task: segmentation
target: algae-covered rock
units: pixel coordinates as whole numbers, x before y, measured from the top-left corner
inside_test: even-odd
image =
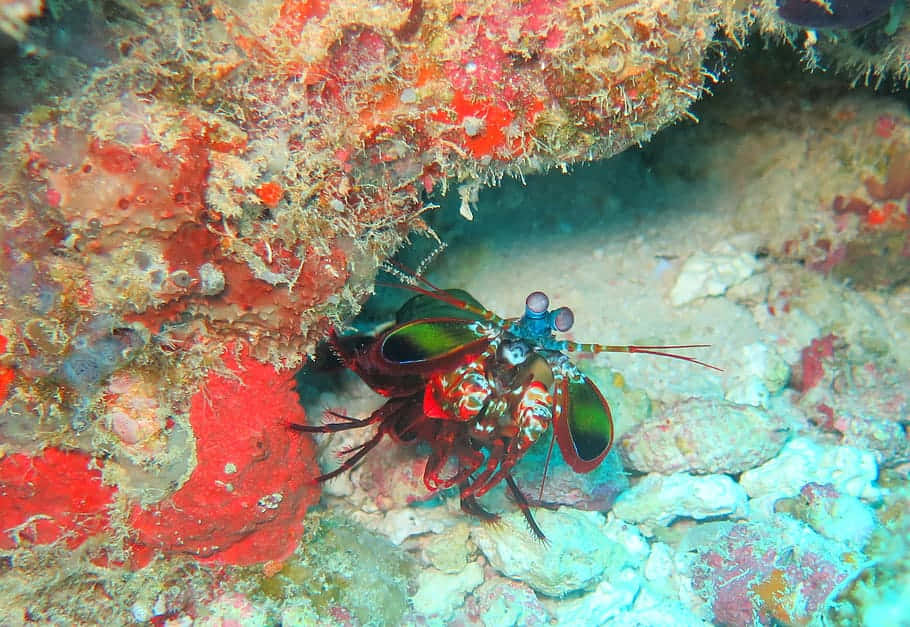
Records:
[[[314,517],[312,530],[303,544],[276,574],[263,580],[260,589],[263,594],[277,601],[303,597],[309,600],[320,616],[327,616],[334,610],[344,609],[361,625],[386,625],[399,624],[408,609],[408,589],[416,574],[416,566],[412,558],[386,539],[372,533],[353,522],[329,515],[322,517]]]
[[[755,467],[771,458],[781,450],[789,431],[779,417],[760,407],[712,399],[690,399],[677,404],[646,420],[622,438],[620,451],[626,464],[639,472],[657,472],[668,474],[684,471],[699,474],[726,473],[736,474]]]
[[[427,560],[436,568],[445,573],[454,574],[462,571],[468,563],[471,554],[477,550],[469,541],[470,528],[465,522],[461,522],[440,534],[433,535],[428,543],[424,548],[424,554]]]

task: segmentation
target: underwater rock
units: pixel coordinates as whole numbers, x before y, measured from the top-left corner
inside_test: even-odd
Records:
[[[694,476],[687,473],[679,473],[667,476],[653,473],[644,477],[635,485],[621,494],[614,505],[613,514],[627,522],[638,523],[648,526],[666,526],[679,517],[699,519],[727,516],[738,518],[746,517],[748,510],[748,498],[744,490],[727,475],[716,475]]]
[[[763,523],[712,523],[710,528],[697,529],[699,537],[693,544],[695,555],[691,568],[694,588],[710,606],[715,624],[748,627],[758,624],[805,624],[825,610],[831,597],[841,583],[852,575],[854,569],[841,560],[846,547],[825,539],[801,523],[785,517],[775,517]]]
[[[105,441],[110,458],[103,471],[104,481],[118,486],[121,493],[140,505],[152,505],[177,490],[186,482],[196,463],[193,451],[194,441],[186,416],[172,410],[167,388],[153,375],[140,376],[136,373],[121,371],[111,377],[102,392],[107,410],[100,416],[93,432],[96,441]]]
[[[417,570],[414,560],[406,553],[382,537],[349,520],[330,514],[316,514],[308,524],[303,541],[291,557],[284,561],[277,572],[260,581],[260,591],[271,601],[305,606],[307,610],[300,617],[303,625],[344,623],[398,625],[410,611],[408,599]],[[312,612],[318,613],[318,619],[313,620]]]
[[[836,599],[826,612],[827,624],[904,625],[907,617],[907,593],[910,588],[910,511],[906,505],[910,500],[910,487],[903,481],[884,494],[882,507],[876,511],[879,522],[864,550],[866,560],[856,578],[841,590]]]
[[[722,295],[731,287],[743,282],[755,273],[762,265],[753,254],[738,251],[730,244],[723,244],[716,247],[709,253],[697,252],[686,260],[670,293],[670,299],[673,305],[679,306],[699,298]]]
[[[878,475],[878,467],[873,454],[853,447],[819,444],[806,437],[798,437],[787,443],[777,456],[760,466],[742,473],[739,482],[755,503],[760,502],[765,511],[770,511],[773,501],[778,498],[794,496],[808,483],[830,484],[839,492],[867,500],[877,498],[881,492],[874,484]]]
[[[659,600],[657,609],[649,606],[649,613],[664,611],[676,616],[671,620],[645,620],[645,624],[703,624],[693,613],[698,605],[692,598],[691,584],[685,561],[666,543],[655,540],[651,542],[651,551],[642,570],[646,583],[640,594],[640,598],[645,596]]]
[[[725,364],[725,369],[730,373],[725,379],[725,399],[735,403],[767,407],[771,396],[776,394],[785,387],[790,379],[790,369],[782,357],[772,348],[765,344],[756,343],[744,347],[736,363]]]
[[[279,623],[282,627],[310,627],[313,625],[317,625],[323,620],[310,604],[302,603],[298,602],[293,605],[284,606],[280,612]]]
[[[436,568],[445,573],[456,573],[462,571],[467,564],[472,553],[476,551],[469,542],[470,528],[466,522],[461,522],[441,533],[433,535],[423,549],[425,558]]]
[[[676,570],[673,559],[673,550],[668,544],[658,541],[653,541],[650,545],[650,553],[643,569],[643,574],[649,582],[667,583],[674,575]]]
[[[423,219],[428,195],[455,180],[472,185],[617,154],[685,115],[704,90],[703,62],[719,22],[741,23],[741,11],[720,17],[721,0],[611,3],[494,1],[485,3],[266,0],[252,5],[218,1],[203,5],[144,2],[106,15],[105,63],[80,69],[80,77],[21,115],[4,117],[4,166],[0,175],[0,321],[4,346],[0,350],[0,428],[12,455],[54,443],[85,448],[89,457],[112,456],[103,477],[124,486],[118,506],[131,514],[121,534],[131,534],[134,567],[146,563],[155,552],[211,562],[246,564],[285,557],[300,537],[302,518],[319,491],[308,483],[317,473],[308,439],[286,433],[282,420],[302,418],[277,370],[298,365],[330,326],[348,321],[372,289],[376,270],[413,232],[431,233]],[[230,346],[244,352],[241,369],[224,352]],[[112,334],[107,340],[83,335],[93,326]],[[48,62],[67,69],[65,49]],[[113,334],[125,328],[137,333],[124,341]],[[592,507],[613,497],[607,493],[591,498]]]
[[[541,627],[550,624],[551,616],[534,593],[532,589],[521,583],[499,577],[490,572],[483,584],[476,588],[465,604],[464,611],[466,624],[472,624],[471,617],[478,617],[481,625],[491,625]]]
[[[812,339],[809,345],[803,348],[800,354],[800,361],[794,369],[792,385],[804,395],[824,378],[827,371],[826,365],[830,364],[835,351],[835,346],[842,347],[844,342],[832,333],[822,337]]]
[[[655,593],[653,587],[644,584],[640,589],[631,607],[623,611],[617,618],[617,624],[634,625],[664,625],[676,627],[708,627],[708,623],[679,601],[672,597],[666,597]]]
[[[910,252],[910,232],[905,228],[883,228],[879,230],[864,230],[842,247],[837,249],[826,261],[834,278],[851,284],[860,289],[894,288],[910,283],[910,271],[907,259]],[[892,212],[900,211],[893,208],[894,203],[889,203],[885,206]]]
[[[237,593],[224,593],[206,603],[204,615],[196,617],[192,623],[193,627],[222,627],[233,624],[248,627],[267,627],[270,623],[267,616],[263,613],[244,595]]]
[[[417,453],[414,447],[403,446],[386,437],[383,442],[376,446],[358,467],[350,475],[354,488],[351,500],[356,501],[362,510],[368,512],[383,512],[427,501],[436,498],[437,494],[428,490],[423,480],[426,463],[426,457]],[[361,442],[365,436],[361,434],[352,434],[351,441]],[[345,440],[340,439],[331,447],[333,452],[341,449],[334,448]],[[336,467],[339,462],[336,454],[331,467]]]
[[[860,28],[886,14],[896,0],[829,0],[823,3],[817,0],[777,0],[779,15],[790,23],[807,28],[838,28],[850,30]]]
[[[726,292],[726,296],[735,302],[750,307],[766,304],[767,300],[768,290],[770,286],[770,279],[767,273],[763,272],[759,274],[754,274],[742,282],[730,287]]]
[[[877,525],[873,510],[858,498],[840,493],[830,484],[807,483],[796,496],[779,500],[775,504],[775,511],[787,513],[795,518],[804,522],[826,538],[842,542],[852,549],[857,550],[862,548]]]
[[[246,345],[257,359],[284,366],[296,366],[332,324],[349,319],[372,289],[375,271],[413,231],[428,233],[425,196],[454,178],[476,188],[498,178],[618,154],[683,116],[703,92],[702,62],[711,45],[721,1],[611,4],[581,2],[461,3],[269,0],[255,7],[216,2],[202,13],[189,5],[140,4],[130,14],[105,16],[111,60],[83,71],[86,80],[11,122],[0,186],[0,223],[6,238],[0,273],[0,319],[12,321],[9,339],[21,361],[32,360],[22,341],[29,323],[72,336],[102,311],[121,325],[140,324],[154,339],[136,359],[159,358],[164,367],[192,380],[194,361],[186,355],[207,346],[217,356],[228,342]],[[69,383],[95,382],[129,365],[75,350],[59,375]],[[60,401],[45,392],[47,374],[32,370],[26,378],[29,399],[44,413]]]
[[[57,374],[66,383],[79,390],[89,391],[126,363],[147,340],[140,333],[125,327],[118,333],[112,333],[90,338],[78,337],[72,342],[73,348],[63,360]]]
[[[424,616],[432,623],[440,621],[447,623],[452,617],[457,609],[464,604],[465,596],[480,585],[484,581],[483,568],[476,562],[471,562],[460,572],[449,574],[431,568],[423,570],[417,576],[418,591],[411,599],[415,612]]]
[[[390,539],[394,544],[399,545],[410,537],[427,533],[441,533],[451,522],[451,515],[443,508],[423,508],[406,507],[370,515],[365,515],[356,511],[354,517],[367,527],[382,534]]]
[[[592,625],[605,624],[610,620],[618,618],[621,613],[632,606],[641,588],[642,580],[634,568],[622,568],[600,583],[590,592],[579,598],[552,604],[550,608],[560,625]]]
[[[839,408],[828,408],[834,416],[830,426],[842,435],[842,442],[853,447],[872,451],[881,467],[893,467],[910,461],[910,435],[900,422],[876,417],[867,417],[847,414]],[[895,418],[909,414],[891,414]],[[904,399],[901,404],[907,404]]]
[[[547,473],[541,501],[549,505],[564,505],[583,510],[596,511],[607,511],[615,501],[617,496],[628,487],[629,481],[623,470],[619,455],[612,450],[597,468],[588,473],[581,474],[574,471],[564,462],[558,447],[554,447]],[[513,470],[513,476],[524,494],[537,497],[543,476],[549,438],[545,437],[540,440],[522,459]]]
[[[727,473],[736,474],[765,462],[779,452],[789,432],[787,426],[774,414],[760,407],[741,405],[718,399],[687,399],[647,419],[621,438],[619,449],[625,464],[640,472],[656,472],[667,474],[684,471],[700,474]]]
[[[707,623],[674,598],[661,595],[645,582],[634,569],[626,568],[608,581],[604,581],[592,591],[580,597],[557,602],[544,600],[544,604],[555,615],[558,625],[642,625],[685,627],[709,627]]]
[[[871,350],[851,345],[831,335],[815,339],[801,351],[800,362],[794,366],[792,385],[803,392],[797,402],[813,423],[824,432],[837,435],[841,444],[872,451],[880,467],[892,467],[910,460],[910,440],[905,432],[904,424],[910,411],[910,374],[890,356],[882,357]]]
[[[542,502],[548,505],[565,505],[578,509],[596,511],[608,511],[619,494],[628,487],[629,483],[616,450],[611,450],[598,467],[587,473],[577,473],[566,463],[558,446],[549,451],[550,436],[543,436],[534,444],[511,471],[519,487],[525,494],[537,498],[543,481]],[[612,409],[615,434],[644,419],[650,413],[650,400],[644,391],[626,386],[622,377],[610,368],[592,363],[585,363],[583,370],[596,384]],[[547,481],[543,482],[545,468]]]
[[[486,525],[473,529],[471,537],[495,569],[504,575],[525,583],[538,592],[547,596],[558,597],[590,587],[602,578],[609,578],[627,565],[636,566],[642,562],[647,554],[647,544],[639,534],[619,521],[605,522],[601,514],[564,508],[555,511],[540,509],[533,510],[534,517],[547,537],[549,543],[543,544],[528,530],[526,521],[520,512],[511,512],[502,516],[497,525]]]

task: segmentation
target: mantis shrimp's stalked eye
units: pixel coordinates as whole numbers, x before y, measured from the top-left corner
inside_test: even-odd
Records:
[[[567,307],[562,307],[553,311],[551,314],[552,325],[555,330],[562,332],[568,331],[574,325],[574,313]]]
[[[542,317],[547,311],[549,304],[549,300],[545,293],[538,291],[530,293],[526,300],[526,315],[530,318],[535,318]]]

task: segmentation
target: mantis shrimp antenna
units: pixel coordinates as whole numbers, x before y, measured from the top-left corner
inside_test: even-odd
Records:
[[[421,275],[411,272],[409,268],[397,262],[389,261],[382,265],[383,270],[399,279],[400,284],[377,281],[377,285],[404,289],[424,295],[477,315],[500,326],[505,325],[505,320],[489,310],[472,304],[459,298],[440,288]]]
[[[643,353],[676,359],[696,364],[723,373],[723,369],[690,356],[673,353],[667,351],[696,348],[706,348],[712,346],[708,344],[672,345],[606,345],[590,343],[585,344],[568,341],[564,341],[566,350],[574,352],[586,352],[594,354],[606,352],[623,353]]]

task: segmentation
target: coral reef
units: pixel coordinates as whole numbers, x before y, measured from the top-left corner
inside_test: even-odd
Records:
[[[22,89],[45,98],[6,128],[0,194],[0,613],[11,622],[199,624],[707,624],[896,623],[907,588],[908,336],[907,274],[910,120],[903,104],[856,94],[834,100],[825,89],[787,98],[765,81],[735,107],[725,101],[688,113],[711,70],[702,68],[717,30],[739,40],[749,25],[804,46],[805,59],[906,79],[907,18],[877,2],[863,18],[835,12],[837,31],[793,17],[794,1],[506,2],[274,0],[246,5],[219,1],[201,4],[121,3],[100,21],[93,9],[69,63],[61,55],[31,61],[74,78]],[[316,449],[286,424],[305,421],[289,377],[329,326],[344,325],[372,290],[375,269],[414,232],[437,244],[430,194],[458,187],[451,213],[478,219],[459,255],[443,260],[444,285],[465,287],[506,316],[531,288],[547,289],[579,311],[578,339],[652,344],[709,342],[722,375],[638,356],[612,355],[581,361],[613,406],[619,451],[591,474],[577,475],[554,455],[540,500],[560,510],[533,509],[551,544],[539,543],[501,489],[484,496],[484,506],[505,515],[485,525],[460,513],[457,494],[427,491],[421,479],[426,450],[386,442],[357,469],[325,485],[324,510],[316,507]],[[647,153],[623,156],[613,169],[576,172],[577,199],[556,182],[481,196],[487,183],[617,154],[677,119],[697,114],[709,124],[681,127]],[[540,442],[514,470],[519,486],[534,500],[548,443]],[[0,25],[19,38],[37,2],[2,2]],[[319,404],[359,417],[370,401],[321,390]],[[322,459],[360,442],[349,433],[319,441]],[[104,49],[82,48],[97,26]],[[488,238],[492,213],[508,227]],[[445,228],[447,241],[467,227]]]
[[[128,526],[138,532],[134,547],[241,563],[276,556],[258,544],[290,552],[302,513],[315,496],[300,484],[311,473],[306,444],[278,445],[277,405],[263,398],[257,432],[239,407],[257,394],[283,400],[286,390],[262,388],[266,373],[252,359],[284,369],[299,364],[329,326],[347,320],[371,291],[375,269],[415,230],[435,237],[422,220],[424,195],[456,179],[469,214],[473,189],[503,177],[616,154],[681,116],[702,92],[702,63],[719,18],[714,1],[604,5],[575,0],[552,3],[308,2],[275,0],[253,6],[138,3],[103,20],[108,46],[92,58],[84,84],[25,111],[15,127],[6,128],[0,207],[4,244],[0,257],[0,430],[12,453],[37,454],[48,445],[107,459],[103,477],[132,503]],[[2,26],[17,32],[37,5],[4,2]],[[274,452],[267,469],[256,462],[256,443]],[[269,538],[265,528],[284,522],[293,529]],[[210,415],[204,410],[206,389],[217,389]],[[229,350],[246,355],[237,368]],[[236,387],[221,376],[238,377]]]
[[[396,506],[378,489],[384,507],[405,509],[368,514],[383,519],[382,533],[401,541],[401,547],[418,546],[425,564],[452,575],[465,572],[467,563],[487,563],[486,582],[504,575],[518,578],[534,592],[550,620],[567,624],[613,621],[615,624],[806,624],[839,611],[845,616],[893,616],[901,570],[892,562],[879,572],[870,566],[877,543],[879,500],[888,498],[889,487],[879,476],[887,471],[906,481],[900,452],[907,443],[901,347],[906,336],[906,291],[877,291],[842,284],[831,274],[797,262],[802,249],[787,247],[794,238],[811,242],[817,232],[850,239],[862,231],[852,214],[839,231],[830,200],[845,180],[863,186],[864,171],[881,166],[869,121],[894,104],[852,97],[831,104],[830,109],[795,107],[755,128],[740,120],[743,136],[705,137],[705,128],[680,129],[678,140],[659,141],[647,164],[658,169],[685,157],[687,166],[680,178],[708,181],[711,192],[691,192],[670,206],[711,205],[712,220],[684,210],[662,214],[671,224],[655,224],[649,208],[638,213],[640,220],[614,234],[605,234],[583,221],[554,236],[566,209],[555,191],[550,198],[540,191],[555,183],[507,187],[489,206],[516,221],[534,209],[535,230],[522,242],[510,242],[504,235],[479,236],[475,231],[461,250],[469,251],[468,262],[453,260],[442,273],[444,285],[465,286],[496,311],[508,315],[528,284],[561,293],[562,303],[589,303],[576,339],[615,337],[641,342],[709,340],[714,346],[709,361],[724,366],[723,376],[678,370],[663,363],[612,356],[579,361],[581,369],[597,377],[621,425],[620,451],[628,468],[648,474],[623,487],[608,519],[633,529],[641,544],[640,558],[595,576],[584,588],[559,597],[535,590],[528,575],[513,564],[535,563],[539,571],[549,572],[546,550],[532,542],[526,525],[499,493],[484,497],[493,512],[508,512],[502,524],[514,527],[500,540],[495,527],[482,527],[457,513],[457,499],[447,495]],[[675,250],[713,251],[699,256],[710,267],[723,267],[734,256],[752,269],[715,294],[705,293],[673,307],[671,295],[688,257]],[[548,534],[583,535],[587,552],[595,552],[612,530],[541,523]],[[523,485],[530,497],[536,495],[541,460],[534,450],[517,466],[516,473],[530,478]],[[327,502],[356,516],[377,504],[361,498],[359,487]],[[599,185],[586,180],[590,197],[610,194],[623,161],[596,171],[607,180]],[[587,502],[587,489],[562,483],[543,500],[565,499],[574,507]],[[476,614],[471,614],[484,583],[467,595],[450,620],[477,625]],[[394,464],[401,497],[411,477],[413,455]],[[856,111],[857,118],[845,116],[856,141],[845,146],[836,116]],[[509,560],[494,558],[501,542],[504,550],[525,541]],[[603,200],[619,214],[631,203],[626,198]],[[624,395],[637,387],[648,392],[642,403]],[[707,476],[715,490],[699,493],[697,480]],[[599,477],[602,486],[618,486],[624,479]],[[497,544],[479,551],[475,546],[495,536]],[[718,239],[730,243],[731,250],[711,249]],[[639,457],[634,466],[625,449],[626,441]],[[667,479],[660,472],[699,473]],[[397,479],[383,478],[379,486],[396,487]],[[895,572],[894,586],[877,578]],[[326,397],[326,405],[335,406],[349,401]],[[782,103],[771,97],[767,106],[779,110]],[[366,411],[354,399],[352,415]],[[534,510],[535,516],[547,521],[548,512]],[[541,241],[555,250],[532,247]],[[357,445],[353,439],[331,447]],[[818,404],[834,409],[832,418]]]
[[[309,441],[283,432],[287,421],[302,420],[280,370],[298,365],[328,328],[349,319],[372,290],[375,269],[414,231],[435,237],[420,215],[432,206],[423,197],[456,181],[466,216],[479,186],[502,178],[617,154],[682,116],[702,92],[703,62],[719,18],[716,1],[609,4],[582,1],[459,3],[429,1],[311,2],[273,0],[255,5],[138,2],[103,15],[93,10],[80,34],[99,25],[104,49],[71,48],[86,61],[77,74],[85,84],[31,91],[43,98],[7,128],[0,188],[0,433],[4,441],[3,485],[20,460],[40,460],[43,450],[98,465],[115,502],[110,521],[99,515],[98,526],[113,555],[136,569],[159,553],[233,565],[283,559],[292,553],[301,532],[301,518],[318,493],[306,483],[315,471]],[[0,26],[20,37],[37,4],[4,2]],[[56,516],[50,490],[47,501],[21,510],[9,529],[33,519],[35,539],[53,536],[35,516]],[[58,471],[37,461],[35,485],[52,485]],[[86,502],[70,509],[93,516],[100,505]],[[53,20],[78,19],[62,7]]]
[[[93,311],[108,312],[98,331],[135,326],[139,353],[154,353],[161,344],[178,344],[168,363],[185,369],[179,358],[202,338],[247,341],[259,356],[282,364],[296,364],[329,323],[346,318],[368,292],[374,270],[412,228],[421,228],[422,194],[450,175],[474,183],[566,162],[607,156],[643,139],[684,112],[701,90],[701,62],[713,28],[711,3],[614,8],[570,2],[448,7],[429,2],[372,4],[302,3],[288,0],[244,13],[218,3],[201,13],[193,9],[145,7],[144,20],[162,39],[124,33],[120,59],[97,71],[84,91],[51,111],[34,111],[16,131],[6,158],[4,219],[11,237],[5,271],[11,278],[3,301],[11,319],[42,328],[39,335],[55,337],[54,354],[64,358],[76,349],[77,327],[94,321]],[[20,370],[20,388],[60,370],[59,360]],[[100,380],[125,364],[109,359],[85,376]],[[12,341],[19,356],[35,347],[17,327]],[[64,381],[84,390],[91,380]],[[33,283],[45,294],[26,294]]]
[[[37,454],[9,454],[0,459],[0,524],[4,532],[0,544],[8,564],[4,588],[12,594],[10,601],[37,617],[52,616],[97,622],[104,616],[124,611],[123,603],[135,605],[140,615],[196,613],[211,589],[210,577],[185,563],[183,555],[202,563],[247,564],[283,559],[294,551],[302,534],[305,511],[319,498],[319,488],[310,481],[316,473],[314,451],[308,438],[287,438],[287,420],[305,420],[289,376],[277,376],[273,367],[243,355],[226,354],[222,373],[211,372],[191,403],[187,419],[197,438],[182,441],[171,454],[183,456],[183,477],[171,479],[169,495],[153,482],[145,486],[152,461],[132,465],[113,457],[103,461],[84,452],[50,447]],[[121,408],[111,427],[133,446],[144,441],[143,431],[152,417],[141,406],[112,404]],[[190,433],[190,427],[179,430],[180,415],[157,428],[173,447],[174,433]],[[63,585],[73,593],[72,601],[47,592],[47,588]],[[160,476],[167,476],[167,455],[159,451],[149,459],[161,461]],[[98,595],[93,586],[108,590],[108,602],[84,600]],[[178,572],[194,572],[194,580],[172,583]],[[120,380],[113,388],[122,394],[128,392],[129,385]],[[142,569],[133,575],[128,569]]]

